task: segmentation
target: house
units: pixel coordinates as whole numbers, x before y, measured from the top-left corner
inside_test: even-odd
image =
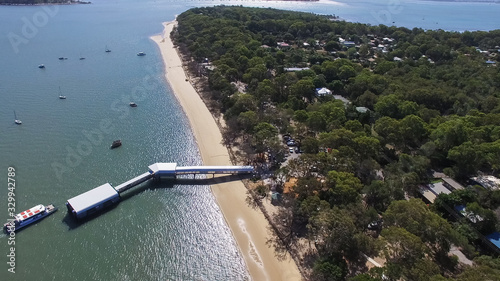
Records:
[[[434,202],[438,195],[442,193],[446,194],[450,194],[451,190],[447,188],[447,187],[443,181],[438,182],[420,186],[420,192],[425,199],[431,203],[435,203]]]
[[[333,95],[333,98],[337,100],[341,100],[347,108],[347,104],[348,106],[351,102],[347,99],[343,97],[340,95]]]
[[[500,249],[500,233],[498,232],[494,232],[494,233],[487,235],[486,238],[495,246],[499,249]]]
[[[419,191],[426,200],[430,203],[434,203],[434,202],[437,197],[436,195],[427,188],[424,186],[420,186]]]
[[[395,40],[394,39],[386,37],[385,36],[382,40],[387,43],[391,43]]]
[[[316,88],[316,94],[317,96],[321,96],[332,95],[332,91],[324,87],[322,88]]]
[[[446,177],[441,179],[443,180],[443,183],[448,189],[449,189],[453,191],[456,190],[461,190],[465,188],[460,184],[454,180],[450,178]]]
[[[283,42],[279,42],[278,41],[277,46],[281,48],[287,48],[291,46],[287,43]]]
[[[355,42],[351,41],[345,41],[341,43],[346,47],[351,48],[351,47],[355,47]]]
[[[437,195],[442,194],[440,193],[449,194],[452,192],[445,186],[444,182],[438,182],[436,183],[428,184],[427,187],[430,191]]]
[[[477,184],[481,186],[486,189],[493,190],[499,190],[500,188],[500,179],[490,175],[486,176],[482,176],[474,177],[469,180],[471,180],[473,184]]]
[[[455,210],[462,215],[467,218],[473,223],[476,223],[484,220],[484,218],[470,211],[467,211],[465,206],[463,205],[458,205],[454,207]]]
[[[369,111],[369,109],[365,107],[356,107],[356,111],[360,113],[365,113]]]
[[[284,68],[284,71],[289,72],[294,72],[306,70],[307,70],[311,69],[307,67],[304,68],[293,67],[289,68]]]

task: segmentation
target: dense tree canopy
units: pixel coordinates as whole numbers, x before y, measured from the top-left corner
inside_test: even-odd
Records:
[[[305,238],[317,251],[317,256],[309,266],[310,280],[381,280],[382,276],[394,280],[446,280],[451,277],[461,280],[474,280],[473,275],[490,277],[497,272],[497,260],[478,260],[476,266],[462,269],[448,253],[452,245],[460,247],[469,254],[474,255],[468,242],[477,246],[478,232],[483,234],[499,229],[493,209],[500,207],[500,193],[476,188],[456,191],[448,195],[440,195],[431,209],[418,198],[421,185],[431,182],[430,169],[442,170],[461,181],[480,173],[498,173],[500,166],[500,67],[486,61],[497,62],[499,57],[500,31],[452,32],[380,25],[376,26],[338,21],[334,17],[268,9],[220,6],[207,8],[193,8],[177,16],[179,24],[172,34],[175,43],[186,57],[192,73],[204,83],[203,96],[214,113],[223,115],[226,126],[223,131],[226,144],[239,146],[238,150],[248,159],[267,153],[269,162],[277,169],[290,149],[280,142],[293,137],[303,154],[286,162],[278,171],[287,178],[294,177],[298,180],[283,197],[282,212],[285,218],[277,229],[286,231],[287,242]],[[441,216],[460,203],[475,215],[484,218],[484,222],[472,224],[453,219],[451,223]],[[364,261],[362,253],[372,255],[383,254],[387,262],[385,266],[353,277]],[[316,94],[316,88],[327,87],[336,96]],[[367,230],[369,223],[381,221],[382,216],[384,224],[376,229]],[[371,238],[374,231],[381,239]]]

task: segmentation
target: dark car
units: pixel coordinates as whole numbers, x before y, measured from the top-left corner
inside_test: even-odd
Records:
[[[376,230],[381,228],[382,226],[383,221],[381,220],[378,220],[374,221],[368,224],[367,228],[370,230]]]

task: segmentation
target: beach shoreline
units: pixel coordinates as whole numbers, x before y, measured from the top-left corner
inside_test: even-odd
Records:
[[[245,185],[240,181],[212,184],[211,189],[237,244],[246,266],[251,279],[257,281],[266,280],[275,281],[279,280],[288,281],[303,280],[294,260],[289,255],[283,260],[279,260],[276,256],[273,248],[266,245],[267,240],[270,235],[268,222],[260,210],[252,208],[246,203],[247,191]],[[222,135],[212,115],[188,79],[182,65],[182,61],[170,38],[170,34],[177,21],[163,23],[165,31],[161,34],[150,37],[158,45],[164,64],[166,78],[189,120],[191,128],[197,142],[204,165],[232,165],[227,148],[222,143]]]

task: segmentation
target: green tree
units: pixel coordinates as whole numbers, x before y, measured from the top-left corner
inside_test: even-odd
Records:
[[[316,138],[310,137],[306,137],[301,143],[301,149],[306,153],[314,153],[314,154],[319,152],[319,142]]]
[[[308,100],[309,101],[311,101],[315,94],[315,90],[314,85],[312,79],[305,78],[305,79],[300,80],[295,84],[291,87],[291,92],[295,97],[300,98],[304,98]]]
[[[385,182],[379,180],[375,180],[366,188],[365,193],[366,197],[365,198],[367,204],[375,208],[379,212],[384,212],[392,201],[395,199],[393,192],[389,185]]]
[[[256,90],[255,91],[255,95],[260,102],[266,102],[270,101],[272,97],[276,95],[276,91],[274,86],[272,82],[268,79],[264,79],[263,81],[259,83]]]
[[[356,71],[354,68],[354,67],[348,65],[344,65],[339,68],[339,78],[345,81],[352,77],[356,76]]]
[[[298,110],[294,112],[294,118],[293,116],[294,121],[301,122],[301,123],[305,123],[309,117],[309,114],[304,110]]]
[[[365,136],[359,136],[361,137],[357,137],[353,140],[355,145],[355,149],[359,154],[360,155],[360,159],[373,158],[377,156],[380,149],[381,148],[379,140],[373,137]]]
[[[400,124],[398,120],[388,117],[382,117],[375,122],[374,129],[378,134],[379,136],[383,138],[383,142],[386,143],[391,144],[397,147],[401,147],[403,143],[403,139]]]
[[[388,95],[380,97],[374,107],[376,112],[377,112],[383,116],[386,116],[394,118],[399,118],[400,114],[399,107],[402,101],[401,101],[399,97],[393,94],[389,95]]]
[[[472,175],[476,174],[479,169],[483,163],[484,157],[479,147],[470,142],[465,142],[460,145],[452,148],[448,152],[448,159],[449,159],[455,162],[462,176]]]
[[[268,147],[269,147],[272,142],[276,142],[278,141],[277,137],[278,131],[274,126],[270,124],[265,122],[261,122],[254,127],[254,131],[255,133],[253,135],[254,143],[256,146],[257,151],[262,152]]]
[[[435,142],[437,147],[442,150],[447,151],[453,147],[458,146],[468,140],[468,128],[470,128],[471,124],[467,124],[464,120],[460,118],[454,117],[447,121],[438,125],[436,129],[432,131],[430,138]]]
[[[389,263],[397,264],[406,269],[412,268],[415,263],[424,257],[428,253],[428,249],[419,237],[407,231],[405,228],[390,226],[382,231],[381,235],[387,242],[384,254]]]
[[[345,276],[347,275],[347,270],[344,262],[342,267],[338,265],[339,262],[327,260],[318,260],[313,267],[312,278],[313,281],[338,281],[345,280]]]
[[[442,255],[448,253],[451,244],[459,245],[466,244],[465,239],[456,232],[447,221],[436,214],[430,211],[428,207],[419,199],[414,198],[407,201],[393,201],[384,214],[384,224],[391,226],[396,226],[404,228],[409,232],[421,238],[423,242],[427,244],[434,254],[438,254]]]
[[[327,176],[327,185],[328,189],[327,194],[328,200],[332,206],[340,204],[346,205],[350,203],[354,203],[358,201],[360,197],[360,192],[363,186],[360,180],[351,173],[346,172],[330,171]]]
[[[326,130],[327,120],[326,116],[323,113],[315,111],[310,113],[306,123],[309,128],[313,131],[318,132],[324,131]]]
[[[253,111],[248,111],[240,113],[237,119],[239,125],[243,131],[247,134],[252,134],[253,130],[257,124],[258,122],[258,115]]]
[[[498,258],[495,259],[489,256],[481,256],[474,259],[474,265],[466,267],[464,271],[458,276],[457,281],[472,281],[495,280],[499,280],[498,276],[500,276],[500,259]]]
[[[408,115],[401,120],[399,124],[403,139],[405,144],[413,148],[418,148],[426,138],[428,134],[427,124],[419,117],[414,115]]]
[[[308,232],[312,241],[315,241],[315,244],[321,256],[341,256],[349,254],[348,252],[355,242],[354,236],[357,232],[353,219],[348,212],[337,207],[335,207],[330,209],[320,210],[318,214],[310,218],[308,226]]]

